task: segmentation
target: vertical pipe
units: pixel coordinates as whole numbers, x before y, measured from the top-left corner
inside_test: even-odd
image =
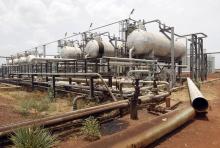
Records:
[[[137,106],[139,93],[140,93],[139,83],[139,79],[135,79],[135,91],[134,95],[131,99],[130,106],[130,118],[133,120],[138,120]]]
[[[70,86],[72,83],[72,79],[73,78],[69,77],[69,82]]]
[[[46,62],[45,65],[45,73],[48,73],[48,62]],[[46,82],[48,82],[48,76],[46,76]]]
[[[198,81],[198,54],[197,41],[197,37],[198,36],[194,35],[194,39],[195,37],[194,42],[195,56],[195,80]]]
[[[134,47],[132,47],[129,51],[129,58],[132,59],[132,55],[134,50]],[[131,63],[130,70],[134,69],[132,67],[132,60]]]
[[[84,64],[84,72],[87,73],[87,59],[85,59]]]
[[[43,45],[43,56],[45,59],[46,55],[46,45]]]
[[[199,38],[199,43],[200,51],[201,63],[200,61],[201,65],[200,64],[201,67],[201,81],[204,81],[204,59],[203,46],[203,39],[201,38]]]
[[[62,63],[64,64],[64,73],[68,73],[67,72],[66,62]],[[62,64],[61,62],[61,66],[62,68]]]
[[[207,80],[208,67],[207,63],[208,65],[207,61],[208,63],[207,58],[207,54],[204,54],[204,65],[205,69],[204,67],[205,73],[204,71],[205,78],[204,76],[205,80]]]
[[[90,97],[91,99],[94,98],[94,88],[93,77],[90,77]]]
[[[56,96],[55,83],[55,76],[53,74],[52,79],[52,84],[53,94],[54,99]]]
[[[2,63],[2,78],[4,78],[4,68]]]
[[[32,87],[31,85],[32,88],[32,92],[34,89],[34,75],[31,75],[31,81]]]
[[[108,86],[111,87],[112,87],[112,76],[109,76],[108,81]]]
[[[174,87],[176,79],[175,76],[175,63],[174,54],[175,56],[174,49],[174,27],[171,27],[171,75],[170,73],[171,79],[170,78],[171,82],[170,84],[171,84],[170,88]]]

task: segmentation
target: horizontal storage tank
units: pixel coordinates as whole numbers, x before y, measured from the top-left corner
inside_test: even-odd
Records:
[[[7,61],[7,65],[12,65],[12,59],[8,59]]]
[[[79,58],[82,53],[82,51],[79,47],[75,46],[73,47],[69,46],[65,46],[60,49],[60,54],[61,58],[72,59]]]
[[[32,55],[28,55],[27,60],[28,63],[31,63],[33,59],[34,59],[38,56]]]
[[[18,59],[18,63],[21,64],[27,63],[27,57],[21,57]]]
[[[154,52],[154,56],[160,58],[165,59],[170,57],[171,53],[171,46],[170,41],[167,37],[162,34],[157,34],[148,32],[140,29],[136,29],[128,36],[127,41],[127,45],[130,50],[133,46],[134,48],[133,55],[138,56],[144,55],[148,55],[153,52]],[[185,54],[186,50],[186,48],[184,44],[183,44],[179,41],[175,41],[174,43],[175,51],[174,49],[175,56],[174,54],[175,58],[180,58]]]
[[[88,42],[85,48],[85,52],[87,57],[94,58],[98,58],[103,56],[107,56],[110,57],[114,56],[114,50],[115,52],[114,48],[111,43],[107,41],[102,41],[92,40]]]
[[[14,58],[16,59],[13,59],[13,64],[18,64],[19,63],[19,59],[18,58]]]

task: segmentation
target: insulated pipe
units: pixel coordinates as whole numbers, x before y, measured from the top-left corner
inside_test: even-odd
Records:
[[[187,78],[188,88],[191,101],[191,103],[193,107],[196,111],[197,112],[198,112],[202,113],[207,112],[208,107],[209,105],[207,99],[205,98],[197,87],[190,78]]]

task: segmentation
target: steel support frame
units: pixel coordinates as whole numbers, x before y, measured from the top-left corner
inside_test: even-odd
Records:
[[[190,53],[190,78],[195,81],[198,82],[199,80],[204,81],[206,78],[207,80],[207,56],[204,52],[203,45],[203,38],[199,37],[198,38],[196,34],[192,34],[191,36]]]

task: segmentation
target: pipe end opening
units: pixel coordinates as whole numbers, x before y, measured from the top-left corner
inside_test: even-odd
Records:
[[[193,108],[197,110],[199,112],[203,112],[207,110],[209,105],[208,106],[208,101],[205,99],[201,97],[199,97],[195,99],[194,100],[192,103]]]

